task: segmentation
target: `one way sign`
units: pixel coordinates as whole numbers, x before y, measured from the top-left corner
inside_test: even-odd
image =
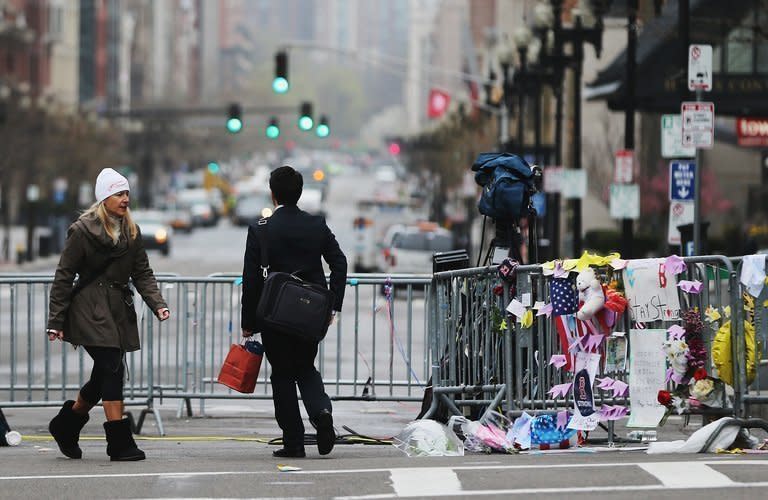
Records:
[[[696,163],[692,162],[672,161],[670,164],[670,170],[669,183],[670,189],[669,196],[671,201],[689,201],[694,200],[695,195],[694,191],[695,187]]]

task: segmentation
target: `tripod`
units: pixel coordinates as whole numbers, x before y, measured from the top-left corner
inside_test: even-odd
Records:
[[[522,256],[521,247],[523,242],[522,231],[519,219],[498,220],[494,219],[495,225],[495,236],[490,241],[490,245],[482,261],[484,266],[499,264],[504,258],[509,257],[522,264],[524,263]],[[528,212],[526,219],[528,232],[528,263],[536,263],[538,259],[537,213],[533,205],[529,203]],[[481,238],[481,242],[477,265],[479,267],[485,235],[487,217],[484,217]],[[502,255],[506,249],[506,255]]]

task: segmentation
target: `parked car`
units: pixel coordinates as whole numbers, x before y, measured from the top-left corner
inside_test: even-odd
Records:
[[[235,225],[244,226],[256,223],[260,218],[271,216],[273,211],[273,205],[270,194],[265,192],[253,192],[239,197],[232,211],[232,221]]]
[[[159,250],[165,256],[169,255],[170,251],[170,241],[173,230],[167,222],[167,217],[164,212],[152,210],[131,210],[131,217],[141,230],[142,240],[144,245],[147,250]]]

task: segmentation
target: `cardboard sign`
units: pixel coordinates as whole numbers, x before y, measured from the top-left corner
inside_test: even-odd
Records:
[[[626,297],[629,301],[631,318],[638,323],[646,323],[660,320],[667,321],[679,320],[680,310],[676,276],[665,272],[665,259],[658,259],[642,259],[629,261],[623,273]]]
[[[630,334],[630,359],[629,388],[631,409],[631,415],[626,427],[655,428],[661,420],[666,410],[658,401],[658,391],[665,388],[666,359],[661,347],[666,338],[666,329],[631,329]]]

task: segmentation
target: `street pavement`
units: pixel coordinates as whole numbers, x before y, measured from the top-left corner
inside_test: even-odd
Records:
[[[343,438],[329,456],[321,457],[313,446],[307,445],[307,459],[274,459],[270,452],[278,447],[267,443],[280,433],[272,417],[271,401],[207,402],[203,417],[198,404],[193,406],[194,417],[177,417],[178,402],[165,400],[160,409],[167,436],[159,436],[153,419],[149,417],[137,441],[148,457],[146,461],[133,463],[108,462],[101,424],[105,417],[95,408],[81,440],[85,458],[73,461],[62,457],[46,430],[48,421],[55,413],[55,408],[4,409],[10,426],[24,435],[21,446],[0,448],[0,498],[146,498],[421,498],[482,496],[496,498],[529,495],[545,498],[566,495],[575,498],[623,498],[644,495],[654,498],[676,498],[690,490],[699,498],[766,498],[768,463],[764,455],[647,455],[643,444],[618,443],[612,449],[601,443],[606,433],[595,432],[596,442],[574,450],[520,453],[516,455],[467,453],[462,457],[411,458],[389,444],[340,444],[352,442],[342,425],[371,438],[388,438],[398,433],[418,412],[418,403],[336,401],[334,408],[335,426]],[[659,440],[684,439],[699,427],[695,417],[684,430],[679,418],[673,418],[659,430]],[[618,426],[618,437],[625,436],[628,429]],[[280,471],[285,465],[301,470]]]

